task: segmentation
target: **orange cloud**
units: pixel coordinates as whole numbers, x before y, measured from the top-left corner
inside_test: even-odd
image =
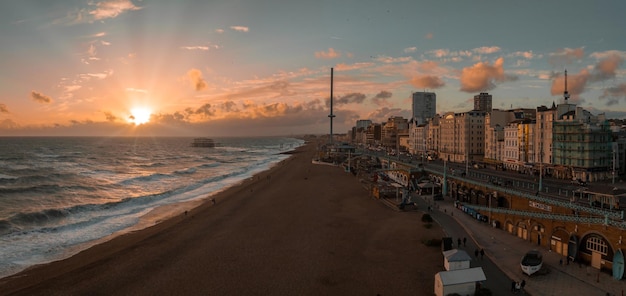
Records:
[[[623,58],[616,53],[612,53],[598,62],[595,67],[594,80],[599,81],[610,79],[616,77],[616,71],[623,62]]]
[[[10,113],[6,105],[1,103],[0,104],[0,113]]]
[[[493,66],[486,62],[480,62],[469,67],[463,68],[460,79],[461,85],[460,90],[466,92],[474,92],[491,90],[495,88],[497,83],[516,80],[516,76],[509,75],[505,74],[503,67],[504,59],[501,57],[494,62]]]
[[[321,51],[317,52],[315,52],[315,56],[316,58],[327,59],[332,59],[340,57],[340,52],[335,51],[333,48],[329,48],[328,51],[328,52]]]
[[[240,32],[247,32],[249,31],[249,27],[241,26],[231,26],[230,28],[233,30]]]
[[[112,0],[108,1],[103,1],[96,4],[97,8],[88,13],[94,17],[94,19],[98,20],[116,17],[126,11],[140,10],[142,8],[136,6],[129,0]]]
[[[501,48],[496,46],[487,47],[483,46],[484,47],[481,47],[473,49],[474,52],[481,54],[490,54],[498,52],[502,49]]]
[[[440,78],[436,76],[430,75],[418,75],[413,77],[412,77],[410,81],[411,85],[412,85],[418,88],[426,88],[433,89],[440,88],[444,86],[445,86],[445,82]]]
[[[31,98],[36,101],[40,103],[48,103],[52,102],[52,99],[50,97],[43,94],[35,91],[31,91]]]
[[[203,79],[201,70],[196,69],[192,69],[187,72],[187,74],[188,78],[194,87],[196,91],[200,91],[205,89],[207,88],[207,84],[205,80]]]
[[[580,73],[574,75],[568,74],[567,82],[568,88],[568,92],[572,97],[577,98],[580,94],[584,92],[587,84],[590,79],[591,75],[588,70],[584,69],[579,72]],[[564,90],[564,75],[559,74],[552,79],[551,94],[553,95],[558,95],[563,94]]]
[[[549,59],[549,63],[555,66],[563,66],[569,64],[574,61],[582,59],[584,56],[584,50],[581,46],[580,48],[574,48],[576,49],[566,48],[557,50],[555,53],[551,53]]]

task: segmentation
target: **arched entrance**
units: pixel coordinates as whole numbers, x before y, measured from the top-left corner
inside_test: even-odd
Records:
[[[521,222],[518,222],[516,226],[517,226],[516,233],[517,237],[521,238],[525,240],[528,240],[528,231],[526,223],[523,221],[519,221]]]
[[[542,224],[538,223],[531,227],[530,235],[529,235],[531,243],[536,243],[537,245],[541,245],[542,243],[542,237],[545,231],[545,227]]]
[[[564,256],[568,256],[568,251],[569,233],[565,229],[561,227],[556,227],[553,232],[550,239],[550,250],[555,252]]]
[[[581,241],[580,250],[580,254],[589,262],[592,267],[598,269],[602,269],[603,261],[612,261],[614,254],[609,242],[607,240],[602,234],[596,233],[591,233],[584,236]]]

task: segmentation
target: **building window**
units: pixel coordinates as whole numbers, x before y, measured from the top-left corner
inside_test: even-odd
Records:
[[[607,255],[608,249],[608,247],[603,239],[599,238],[601,237],[592,236],[587,240],[586,245],[587,250],[597,252],[603,255]]]

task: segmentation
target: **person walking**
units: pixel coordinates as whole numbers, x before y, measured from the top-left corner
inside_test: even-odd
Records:
[[[478,249],[477,250],[476,248],[474,253],[477,260],[478,259],[479,251]]]
[[[484,249],[482,249],[480,250],[481,260],[484,258],[484,253],[485,255]]]
[[[520,287],[523,292],[524,290],[524,288],[526,284],[526,281],[524,280],[522,280],[521,284],[520,282]]]
[[[466,243],[467,239],[465,236],[463,239],[463,245],[466,246]]]
[[[457,241],[458,244],[457,245],[460,249],[461,245],[461,238],[458,238]]]

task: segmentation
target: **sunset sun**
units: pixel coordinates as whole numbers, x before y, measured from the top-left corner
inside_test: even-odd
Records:
[[[151,114],[151,110],[145,107],[137,107],[130,110],[131,114],[128,119],[130,123],[134,123],[136,125],[140,125],[149,122]]]

